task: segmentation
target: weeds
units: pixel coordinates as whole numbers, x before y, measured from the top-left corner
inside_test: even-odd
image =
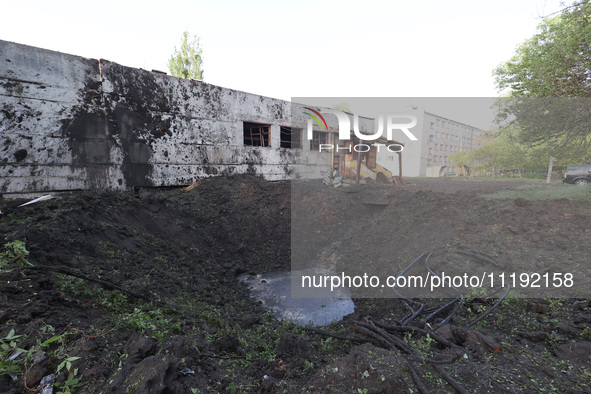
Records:
[[[0,254],[0,269],[4,269],[10,264],[16,263],[19,266],[24,267],[33,265],[25,258],[29,255],[29,251],[27,250],[24,242],[19,240],[15,240],[15,241],[4,244],[5,251]]]
[[[15,331],[13,328],[6,337],[0,339],[0,375],[7,375],[11,376],[13,380],[16,380],[16,375],[22,371],[22,361],[17,359],[19,355],[27,351],[19,348],[17,340],[23,336],[21,335],[15,335]]]
[[[81,358],[79,357],[68,357],[61,362],[58,366],[56,371],[56,375],[59,375],[60,371],[65,368],[68,374],[67,378],[62,382],[55,382],[54,386],[62,389],[57,394],[63,393],[64,394],[73,392],[73,389],[77,388],[82,387],[81,378],[77,378],[76,376],[78,373],[78,369],[76,368],[72,371],[72,362]]]
[[[145,311],[135,308],[133,312],[125,314],[121,314],[119,317],[121,323],[121,327],[144,334],[149,334],[158,339],[164,339],[169,335],[180,334],[182,330],[180,321],[174,322],[172,318],[168,316],[161,308],[156,308]]]
[[[61,274],[57,274],[57,276],[60,280],[58,283],[60,289],[64,296],[69,297],[87,297],[92,299],[106,309],[114,313],[118,313],[123,310],[128,309],[133,305],[132,302],[126,294],[118,290],[107,290],[95,284],[90,284],[85,280],[67,275]]]
[[[22,335],[16,335],[15,330],[13,328],[5,337],[0,339],[0,375],[9,375],[13,381],[18,380],[18,376],[30,368],[32,364],[43,361],[47,356],[59,363],[54,373],[57,378],[61,374],[65,374],[63,380],[54,384],[56,388],[60,388],[56,394],[65,394],[72,393],[75,389],[83,386],[81,379],[78,375],[78,369],[73,367],[72,363],[81,357],[71,357],[67,355],[67,348],[65,339],[74,332],[70,332],[59,335],[53,336],[43,341],[39,337],[36,341],[36,344],[27,350],[21,346],[26,336]],[[54,328],[50,326],[46,326],[40,331],[45,332],[55,332]]]

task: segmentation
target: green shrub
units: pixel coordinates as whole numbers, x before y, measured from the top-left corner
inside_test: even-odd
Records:
[[[29,263],[25,257],[29,255],[29,251],[27,250],[23,241],[15,240],[15,241],[6,243],[4,246],[5,251],[0,254],[0,268],[6,268],[9,264],[14,263],[22,267],[29,266],[33,266],[30,262]]]

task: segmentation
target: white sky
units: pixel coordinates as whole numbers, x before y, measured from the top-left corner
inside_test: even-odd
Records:
[[[541,20],[539,16],[560,10],[560,0],[502,0],[486,1],[464,0],[414,0],[378,1],[374,0],[224,1],[195,1],[183,0],[153,1],[105,0],[97,1],[1,0],[0,39],[87,57],[107,59],[127,66],[168,71],[167,62],[185,30],[200,37],[203,50],[205,81],[216,85],[287,100],[296,96],[353,97],[491,97],[497,95],[491,70],[512,56],[517,45],[533,35]]]

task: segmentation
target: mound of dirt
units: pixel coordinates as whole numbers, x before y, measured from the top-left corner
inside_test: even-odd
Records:
[[[498,261],[521,261],[525,266],[585,264],[589,255],[589,208],[565,201],[486,200],[479,193],[519,186],[515,183],[469,183],[456,193],[445,181],[409,182],[402,186],[371,184],[336,190],[310,181],[293,188],[289,182],[267,182],[252,175],[205,179],[187,189],[132,193],[82,193],[18,208],[23,201],[1,200],[0,232],[3,238],[0,259],[0,392],[19,393],[37,389],[42,379],[54,374],[56,392],[153,392],[157,393],[234,392],[324,392],[329,391],[392,392],[424,386],[429,391],[453,392],[454,382],[470,392],[588,391],[591,380],[589,360],[583,356],[589,344],[590,304],[586,299],[545,298],[506,300],[476,324],[468,326],[499,300],[483,293],[465,300],[445,325],[439,318],[428,322],[424,313],[405,321],[409,308],[421,303],[425,311],[440,307],[450,300],[416,298],[406,303],[399,299],[358,298],[355,313],[320,330],[279,321],[248,296],[248,291],[237,279],[242,273],[259,274],[289,269],[291,257],[336,269],[354,266],[366,270],[366,262],[399,270],[425,251],[448,251],[450,246],[484,251]],[[311,235],[303,245],[291,242],[292,229],[306,228]],[[447,255],[433,263],[444,264]]]

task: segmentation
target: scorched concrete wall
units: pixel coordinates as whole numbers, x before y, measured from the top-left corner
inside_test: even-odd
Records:
[[[0,41],[0,194],[70,190],[115,189],[187,185],[202,177],[240,173],[253,173],[270,180],[288,179],[296,160],[302,165],[325,166],[330,163],[330,155],[310,151],[306,140],[303,149],[280,149],[280,126],[306,127],[304,116],[292,126],[290,102],[270,98],[224,88],[198,81],[180,79],[162,74],[127,67],[105,60],[88,59],[4,41]],[[243,146],[243,121],[271,124],[271,147]]]

